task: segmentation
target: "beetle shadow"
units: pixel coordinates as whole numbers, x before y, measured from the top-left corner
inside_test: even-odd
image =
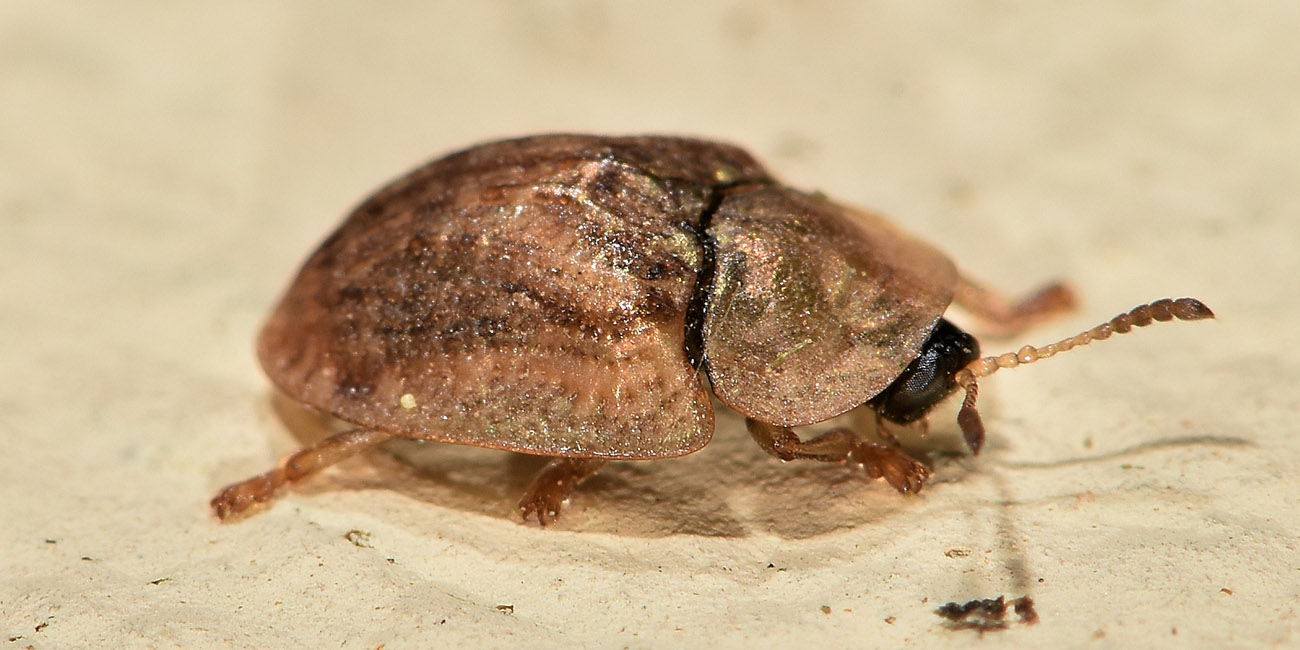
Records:
[[[843,465],[801,461],[782,463],[760,450],[745,431],[744,418],[716,402],[716,431],[713,440],[697,453],[666,460],[612,462],[575,490],[552,529],[650,538],[675,536],[732,537],[766,534],[785,539],[805,539],[866,525],[877,525],[914,507],[914,497],[900,495],[883,482],[868,480],[861,470]],[[548,458],[461,445],[400,439],[291,489],[305,495],[341,490],[389,490],[411,499],[474,516],[520,522],[516,503]],[[966,481],[975,467],[958,432],[941,429],[922,437],[903,435],[908,450],[931,465],[933,473],[928,486]],[[998,468],[987,475],[1107,462],[1170,447],[1249,445],[1249,440],[1229,437],[1188,436],[1147,441],[1127,448],[1050,461],[994,460]],[[271,400],[271,409],[303,447],[313,444],[349,426],[277,394]],[[870,412],[857,411],[798,431],[805,440],[834,425],[870,430]],[[1008,571],[1025,579],[1023,558],[1007,557]],[[935,422],[952,422],[950,408],[941,407],[932,418]],[[991,449],[1011,444],[994,436],[990,441]]]
[[[613,461],[577,488],[551,528],[640,537],[687,535],[710,537],[740,537],[761,533],[787,539],[801,539],[879,522],[907,509],[913,498],[900,495],[883,482],[870,480],[857,468],[807,461],[784,463],[763,453],[746,432],[743,418],[717,402],[715,436],[705,448],[687,456],[655,461]],[[393,491],[411,499],[477,516],[520,522],[517,501],[548,458],[453,444],[399,439],[292,488],[296,493],[309,495],[338,490],[380,489]],[[313,444],[349,426],[304,407],[277,393],[271,400],[271,409],[303,446]],[[936,435],[908,442],[910,451],[939,465],[934,482],[955,481],[969,471],[969,464],[952,461],[962,456],[957,436]],[[843,416],[800,432],[804,439],[816,434],[818,429],[859,424]]]

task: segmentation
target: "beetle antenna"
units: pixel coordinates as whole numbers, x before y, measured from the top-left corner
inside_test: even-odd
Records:
[[[981,358],[970,363],[956,373],[953,381],[966,392],[957,419],[965,440],[973,454],[978,454],[984,441],[985,430],[976,406],[978,391],[977,380],[988,376],[1003,368],[1011,368],[1045,359],[1074,348],[1109,338],[1112,334],[1129,332],[1135,327],[1144,327],[1155,321],[1185,320],[1190,321],[1214,318],[1213,312],[1199,300],[1192,298],[1158,300],[1135,308],[1087,331],[1043,347],[1025,346],[1016,352]]]

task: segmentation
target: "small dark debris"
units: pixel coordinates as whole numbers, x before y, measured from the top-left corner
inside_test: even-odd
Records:
[[[40,623],[35,626],[34,630],[38,633],[42,631],[50,625],[48,620]]]
[[[149,584],[154,585],[158,585],[164,582],[168,582],[172,579],[168,577],[163,577],[165,578],[160,578],[155,580],[149,581]]]
[[[885,617],[884,622],[891,625],[895,623],[896,621],[896,617],[894,616],[890,616],[886,618]]]
[[[820,610],[823,614],[828,615],[832,612],[831,608],[827,605],[821,605]]]
[[[93,562],[94,560],[92,557],[88,556],[81,556],[80,559],[82,561]]]
[[[1038,621],[1038,615],[1034,607],[1032,599],[1027,596],[1023,596],[1012,601],[1014,612],[1020,617],[1022,624],[1031,625]]]
[[[58,540],[50,538],[45,538],[44,542],[51,545],[56,544]]]
[[[1226,595],[1234,595],[1234,592],[1232,590],[1225,587],[1226,588],[1222,588],[1218,591]]]
[[[504,604],[502,605],[497,605],[496,610],[500,611],[507,614],[514,614],[514,606],[510,604]]]
[[[18,635],[14,636],[8,637],[8,642],[12,643],[22,639],[24,637],[21,635]]]
[[[944,552],[945,556],[949,558],[968,557],[972,552],[968,549],[964,549],[954,548]]]
[[[994,599],[986,599],[972,600],[962,604],[950,602],[936,609],[935,614],[949,620],[947,626],[953,630],[972,629],[982,633],[986,631],[1007,629],[1008,625],[1006,614],[1009,607],[1018,617],[1021,623],[1031,625],[1037,622],[1038,616],[1034,608],[1032,599],[1026,596],[1006,601],[1002,595]]]
[[[360,530],[354,529],[347,532],[344,536],[344,538],[358,548],[373,548],[370,538],[370,533]]]

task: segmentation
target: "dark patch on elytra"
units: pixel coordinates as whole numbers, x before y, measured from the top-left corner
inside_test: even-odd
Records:
[[[730,192],[752,187],[759,187],[772,184],[748,181],[721,185],[714,188],[702,213],[698,228],[686,225],[695,235],[701,246],[701,267],[696,279],[686,316],[685,342],[688,361],[696,371],[704,370],[705,359],[703,343],[703,329],[712,287],[717,270],[717,242],[710,233],[713,218]]]
[[[701,268],[697,275],[690,302],[687,310],[685,324],[685,342],[687,358],[692,367],[698,372],[702,370],[705,362],[703,348],[703,329],[709,293],[716,273],[716,242],[708,232],[713,217],[725,197],[724,191],[718,191],[713,193],[708,204],[702,214],[698,229],[692,228],[701,246]]]

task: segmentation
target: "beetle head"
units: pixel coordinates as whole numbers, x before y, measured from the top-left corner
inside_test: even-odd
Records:
[[[956,390],[958,385],[955,379],[956,373],[979,357],[979,344],[972,336],[964,332],[945,319],[939,319],[918,355],[894,382],[866,403],[883,418],[897,424],[906,424],[923,418],[934,406]]]

